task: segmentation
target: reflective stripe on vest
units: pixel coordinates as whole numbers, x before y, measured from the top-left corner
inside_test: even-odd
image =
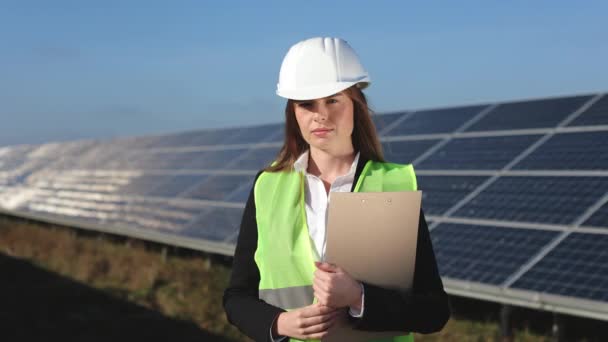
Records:
[[[314,294],[313,287],[309,285],[304,286],[300,286],[271,289],[259,289],[259,298],[270,304],[280,307],[286,310],[294,309],[310,305],[314,299]]]
[[[315,256],[306,221],[304,190],[304,173],[293,172],[263,172],[258,178],[254,186],[254,194],[258,232],[258,243],[254,258],[260,272],[259,298],[271,304],[286,310],[291,310],[312,304],[314,299],[312,286]],[[412,165],[406,165],[368,161],[363,169],[354,189],[355,192],[370,192],[413,191],[417,190],[417,183]],[[408,335],[373,341],[413,341],[413,335]]]

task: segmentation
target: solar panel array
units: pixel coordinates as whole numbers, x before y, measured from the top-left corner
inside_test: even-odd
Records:
[[[381,136],[386,159],[393,162],[414,163],[423,195],[423,202],[440,270],[448,292],[521,305],[552,308],[558,311],[608,320],[608,94],[585,95],[449,108],[388,113],[372,117]],[[127,138],[108,141],[86,141],[0,148],[0,208],[7,212],[170,243],[217,253],[232,254],[237,237],[240,219],[256,173],[275,158],[283,138],[282,123],[262,126],[196,131],[168,135]]]

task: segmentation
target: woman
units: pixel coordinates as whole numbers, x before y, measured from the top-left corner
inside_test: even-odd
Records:
[[[336,191],[366,190],[366,181],[371,173],[381,174],[387,187],[393,191],[417,190],[412,165],[384,164],[382,152],[362,89],[371,82],[356,54],[345,41],[337,38],[313,38],[295,44],[286,55],[281,66],[277,94],[287,99],[286,110],[285,142],[276,161],[257,175],[244,212],[235,254],[230,283],[224,294],[224,305],[229,321],[255,341],[270,341],[320,339],[329,335],[338,322],[346,318],[355,329],[374,331],[402,331],[404,335],[382,340],[391,341],[409,341],[414,339],[404,332],[438,332],[449,318],[448,300],[439,276],[426,222],[421,211],[420,217],[414,276],[412,291],[405,293],[357,281],[337,265],[318,262],[325,252],[325,222],[329,193]]]

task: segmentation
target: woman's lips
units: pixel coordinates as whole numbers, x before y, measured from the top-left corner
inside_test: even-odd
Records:
[[[316,129],[312,131],[312,135],[313,134],[316,136],[321,137],[326,136],[329,132],[333,131],[330,129]]]

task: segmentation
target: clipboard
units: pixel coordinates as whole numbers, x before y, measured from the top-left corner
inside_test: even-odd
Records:
[[[414,272],[420,211],[422,195],[421,191],[407,191],[405,192],[378,192],[344,193],[332,192],[328,212],[326,251],[324,261],[338,265],[356,279],[381,287],[396,289],[405,292],[411,290]],[[323,341],[362,341],[406,334],[406,332],[376,332],[356,330],[352,329],[345,318]]]

